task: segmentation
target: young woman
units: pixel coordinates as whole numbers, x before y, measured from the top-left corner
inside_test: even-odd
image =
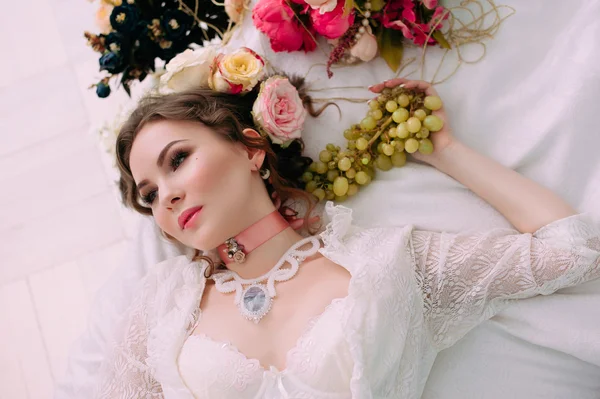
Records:
[[[432,135],[435,152],[416,157],[458,180],[496,208],[519,230],[499,229],[475,235],[418,231],[413,226],[363,229],[352,224],[351,209],[326,203],[330,221],[319,235],[300,236],[282,217],[272,199],[275,192],[283,202],[303,193],[285,185],[285,173],[268,140],[257,133],[251,114],[252,98],[221,94],[206,90],[193,90],[145,99],[133,113],[119,135],[118,146],[122,194],[127,204],[142,213],[151,214],[166,236],[198,251],[195,257],[184,255],[157,264],[145,279],[138,297],[117,322],[112,334],[113,345],[104,358],[94,383],[82,388],[76,397],[129,398],[419,398],[437,352],[455,343],[473,327],[498,312],[508,301],[550,292],[600,277],[600,228],[586,214],[578,214],[552,192],[468,148],[454,138],[448,126]],[[371,88],[375,92],[401,84],[436,95],[427,83],[397,79]],[[437,114],[447,121],[442,108]]]

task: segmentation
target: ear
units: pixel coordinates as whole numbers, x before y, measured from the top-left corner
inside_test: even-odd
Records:
[[[254,170],[258,171],[262,167],[266,154],[264,150],[249,148],[244,146],[246,151],[248,154],[248,158],[255,168]],[[261,137],[260,133],[255,130],[250,128],[246,128],[241,132],[245,135],[251,137]]]

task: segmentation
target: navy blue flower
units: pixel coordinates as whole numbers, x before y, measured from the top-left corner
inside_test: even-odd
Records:
[[[130,44],[128,39],[123,35],[117,32],[112,32],[105,36],[105,47],[110,51],[115,53],[124,54],[129,52]]]
[[[193,24],[193,18],[181,10],[166,10],[161,18],[161,25],[166,37],[170,40],[177,40],[185,37],[187,32],[190,30]]]
[[[123,33],[129,33],[134,31],[140,18],[140,13],[137,7],[130,5],[122,5],[114,8],[111,14],[110,18],[111,26],[117,31]]]
[[[99,98],[105,98],[109,96],[111,92],[111,89],[109,85],[103,81],[100,81],[96,86],[96,93]]]
[[[105,70],[112,74],[116,74],[122,72],[125,66],[122,57],[118,53],[110,52],[105,52],[99,60],[100,70]]]

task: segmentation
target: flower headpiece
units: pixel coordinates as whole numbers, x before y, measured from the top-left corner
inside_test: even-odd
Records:
[[[300,138],[306,116],[306,112],[297,89],[285,76],[273,76],[263,81],[266,74],[266,67],[263,58],[249,48],[243,47],[229,53],[218,52],[214,45],[194,50],[187,50],[173,58],[166,66],[166,72],[161,78],[160,91],[164,93],[178,92],[196,87],[208,87],[218,92],[243,95],[253,91],[260,82],[260,90],[252,108],[252,115],[257,128],[263,136],[268,136],[273,143],[286,147],[293,141]]]

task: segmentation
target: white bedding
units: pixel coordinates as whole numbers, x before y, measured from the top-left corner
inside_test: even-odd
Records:
[[[454,77],[436,87],[445,102],[455,134],[465,143],[557,192],[578,210],[600,214],[600,0],[556,1],[526,0],[499,2],[514,7],[518,12],[504,22],[494,40],[487,42],[487,55],[479,64],[462,66]],[[539,297],[520,302],[473,331],[457,345],[441,353],[436,362],[424,394],[426,399],[491,398],[600,398],[600,280],[547,297]],[[353,208],[358,222],[367,225],[403,224],[412,223],[421,228],[454,231],[468,229],[484,230],[492,227],[510,225],[501,215],[454,180],[428,166],[412,163],[403,168],[379,174],[372,185],[344,204]],[[327,142],[345,143],[341,131],[366,113],[366,104],[339,103],[344,112],[341,121],[331,108],[322,116],[307,123],[305,136],[309,155],[315,156]],[[337,70],[333,79],[327,80],[323,67],[314,67],[307,79],[311,87],[366,86],[389,78],[394,75],[381,61]],[[242,32],[243,39],[231,45],[244,43],[267,57],[272,64],[286,71],[304,74],[313,63],[324,63],[325,57],[317,52],[309,57],[299,54],[277,55],[271,52],[265,38],[251,29],[248,18]],[[317,95],[368,97],[367,91],[334,90]],[[440,52],[431,51],[427,64],[435,66]],[[416,51],[408,51],[405,57],[415,56]],[[431,79],[431,68],[425,79]]]
[[[518,11],[503,24],[495,39],[487,42],[487,55],[479,64],[462,66],[454,77],[437,87],[450,116],[450,123],[457,137],[467,144],[557,192],[579,210],[600,214],[600,0],[553,1],[531,0],[523,1],[505,0]],[[502,398],[600,398],[600,280],[547,296],[521,301],[474,330],[455,346],[441,353],[436,361],[424,395],[425,399]],[[373,183],[344,205],[353,208],[357,222],[364,225],[413,224],[422,229],[454,231],[469,229],[483,230],[498,226],[509,226],[506,220],[488,205],[452,179],[428,166],[410,163],[406,167],[379,174]],[[329,142],[345,143],[341,131],[366,113],[366,104],[339,103],[343,111],[341,121],[335,109],[330,108],[320,118],[307,121],[305,138],[308,154],[314,156]],[[256,50],[280,69],[305,75],[312,63],[325,63],[325,56],[318,52],[308,55],[298,53],[277,55],[269,51],[266,39],[250,26],[251,22],[249,16],[231,44],[234,48],[243,44]],[[323,67],[316,67],[306,78],[312,88],[371,85],[393,76],[382,60],[335,71],[334,79],[328,80]],[[143,219],[139,228],[138,243],[131,250],[126,267],[141,270],[171,254],[169,245],[157,236],[150,221]],[[367,90],[332,90],[327,92],[315,93],[315,97],[369,97]],[[435,64],[433,51],[429,63]]]

